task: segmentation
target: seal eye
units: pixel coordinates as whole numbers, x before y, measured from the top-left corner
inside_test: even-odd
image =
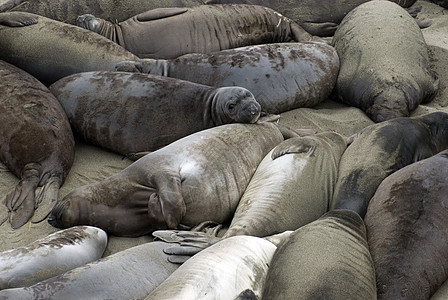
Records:
[[[250,92],[246,92],[246,97],[252,97],[252,94]]]
[[[232,103],[228,105],[228,109],[231,110],[233,110],[234,109],[236,105],[233,103]]]

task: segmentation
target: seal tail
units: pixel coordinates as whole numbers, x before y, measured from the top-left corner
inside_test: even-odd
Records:
[[[53,209],[57,202],[58,198],[58,194],[61,180],[59,176],[53,176],[48,179],[46,183],[42,188],[37,196],[35,203],[35,211],[33,216],[31,220],[32,223],[38,223],[42,221],[47,218],[47,217]]]

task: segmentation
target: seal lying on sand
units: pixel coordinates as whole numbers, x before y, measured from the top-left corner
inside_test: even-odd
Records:
[[[78,226],[56,232],[25,246],[5,251],[0,253],[0,289],[3,289],[28,286],[99,259],[103,254],[107,244],[107,234],[102,230],[98,228],[86,226]]]
[[[335,89],[338,99],[342,102],[362,109],[373,121],[378,122],[401,116],[408,116],[420,103],[431,101],[437,93],[439,85],[438,77],[430,68],[427,47],[420,28],[412,17],[405,10],[395,3],[388,1],[373,0],[359,6],[346,16],[333,37],[333,44],[340,58],[340,71]]]
[[[69,122],[60,104],[53,94],[41,83],[31,75],[20,69],[5,62],[0,61],[0,77],[2,81],[0,88],[1,99],[0,104],[0,119],[3,123],[0,127],[0,159],[20,180],[14,191],[6,196],[5,203],[10,213],[10,222],[13,228],[17,228],[23,225],[34,215],[32,222],[39,222],[45,219],[57,201],[59,188],[63,183],[72,165],[74,157],[74,140]],[[35,191],[38,186],[43,187],[35,200]],[[3,216],[0,221],[4,222],[8,216]]]
[[[447,230],[448,226],[448,149],[431,157],[407,166],[387,177],[379,186],[369,204],[365,220],[367,228],[369,245],[376,271],[378,295],[378,299],[429,299],[432,295],[448,278],[446,271],[448,267],[448,234]]]
[[[275,124],[263,122],[255,124],[228,124],[201,131],[181,139],[161,149],[146,155],[118,173],[101,181],[80,187],[71,192],[58,203],[50,216],[50,223],[58,227],[68,227],[81,224],[97,226],[116,236],[137,236],[149,233],[156,229],[176,228],[180,223],[190,226],[194,226],[204,221],[210,220],[221,223],[230,218],[259,163],[268,152],[283,140],[283,136]]]
[[[339,172],[331,207],[336,208],[350,209],[354,210],[364,217],[368,204],[381,182],[392,173],[410,164],[434,155],[448,147],[448,114],[443,112],[437,112],[411,118],[406,117],[398,118],[366,127],[346,150],[342,156],[339,166]]]
[[[187,54],[172,60],[142,59],[138,61],[126,61],[118,64],[115,70],[122,71],[140,72],[177,78],[215,87],[232,86],[241,86],[253,92],[263,111],[271,113],[280,113],[301,107],[312,107],[327,99],[334,87],[339,70],[339,59],[333,47],[322,43],[283,43],[279,44],[268,44],[236,48],[205,54],[199,53]]]
[[[212,127],[230,123],[253,123],[257,121],[260,115],[260,105],[248,89],[237,87],[215,88],[178,79],[146,74],[106,71],[78,73],[61,79],[50,86],[51,92],[56,96],[63,107],[73,128],[74,134],[94,144],[125,155],[130,153],[156,150],[190,134]]]
[[[0,59],[10,63],[28,72],[47,86],[61,78],[79,72],[102,70],[113,70],[117,63],[124,60],[133,60],[138,58],[118,45],[103,37],[73,25],[66,24],[33,14],[19,12],[1,13],[0,16],[5,22],[11,22],[21,17],[37,20],[37,24],[31,26],[19,27],[0,26]]]
[[[266,7],[250,5],[205,5],[192,8],[161,8],[148,11],[137,15],[125,21],[115,24],[89,14],[80,16],[78,20],[78,26],[94,31],[116,42],[123,47],[141,58],[162,58],[166,59],[173,58],[189,53],[207,53],[250,45],[294,41],[302,42],[315,40],[315,38],[304,30],[295,22]]]

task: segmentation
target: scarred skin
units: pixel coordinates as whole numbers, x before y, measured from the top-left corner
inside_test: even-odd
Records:
[[[0,76],[2,80],[0,91],[2,98],[0,102],[0,119],[2,123],[0,130],[0,159],[20,180],[15,189],[6,198],[5,203],[10,213],[10,221],[13,228],[18,228],[24,224],[35,214],[33,221],[38,222],[46,217],[56,202],[59,188],[63,183],[72,165],[74,157],[74,140],[70,125],[64,111],[58,101],[45,86],[32,76],[12,65],[0,61]],[[35,191],[38,186],[45,186],[43,191],[35,200]],[[40,209],[35,213],[35,207]]]
[[[352,209],[364,217],[370,200],[380,184],[385,178],[394,172],[410,164],[434,155],[448,147],[448,114],[443,112],[436,112],[429,114],[411,118],[403,117],[372,125],[361,131],[353,142],[346,150],[342,156],[339,166],[339,172],[331,207],[345,209]]]
[[[344,103],[360,108],[376,123],[398,117],[408,116],[421,103],[431,101],[437,93],[439,86],[439,80],[437,76],[430,68],[427,47],[420,28],[408,12],[396,4],[389,1],[374,0],[361,5],[354,9],[346,16],[333,37],[333,44],[340,58],[340,70],[335,90],[338,100]],[[399,51],[395,45],[399,45]]]
[[[156,150],[190,134],[212,127],[230,123],[253,123],[257,121],[260,115],[260,106],[250,91],[239,87],[231,87],[215,88],[177,79],[145,74],[107,71],[98,71],[75,74],[64,78],[50,86],[50,90],[56,96],[66,112],[75,134],[87,141],[108,149],[125,155],[130,153]]]
[[[446,150],[436,155],[403,168],[383,180],[369,204],[365,220],[367,228],[369,245],[375,267],[377,279],[378,299],[429,299],[435,292],[448,278],[446,271],[448,267],[448,247],[445,241],[448,239],[448,233],[446,229],[448,225],[447,197],[448,193],[448,151]]]
[[[263,111],[271,113],[280,113],[301,107],[312,107],[327,99],[334,87],[339,70],[339,59],[333,47],[322,43],[283,43],[279,44],[268,44],[242,47],[206,54],[198,53],[186,54],[175,59],[167,60],[143,59],[136,61],[126,61],[116,65],[116,71],[139,72],[172,77],[217,87],[226,86],[242,86],[253,92]]]
[[[255,170],[262,158],[274,147],[284,139],[276,125],[269,123],[258,123],[256,124],[229,124],[208,129],[188,136],[141,158],[122,171],[101,181],[77,188],[61,200],[54,209],[50,218],[52,225],[59,227],[68,227],[80,224],[93,225],[119,236],[137,236],[147,234],[156,229],[176,228],[180,223],[190,226],[209,220],[221,223],[229,219]]]
[[[207,53],[250,45],[294,41],[302,42],[317,40],[295,22],[266,7],[247,5],[205,5],[192,8],[161,8],[148,11],[137,15],[125,21],[115,24],[89,14],[80,16],[77,23],[81,27],[94,31],[114,41],[136,55],[141,58],[161,58],[165,59],[174,58],[189,53]]]

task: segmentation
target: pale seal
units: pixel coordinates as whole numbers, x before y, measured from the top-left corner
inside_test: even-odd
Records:
[[[229,87],[215,88],[178,79],[146,74],[106,71],[97,71],[74,74],[59,80],[50,86],[50,90],[58,99],[65,111],[72,126],[74,134],[94,144],[122,154],[156,150],[190,134],[216,126],[231,123],[253,123],[257,121],[260,115],[260,105],[249,90],[239,87]]]
[[[280,44],[268,44],[242,47],[205,54],[199,53],[187,54],[171,60],[142,59],[138,61],[126,61],[118,64],[115,70],[122,71],[140,72],[177,78],[211,86],[221,87],[226,86],[242,86],[253,92],[263,111],[276,114],[302,107],[312,107],[326,100],[332,91],[336,82],[339,70],[339,58],[333,47],[322,43],[282,43]]]
[[[429,299],[448,278],[448,246],[445,242],[448,238],[448,198],[448,149],[433,156],[402,168],[382,181],[369,204],[365,220],[367,228],[369,245],[376,271],[378,299]]]
[[[252,5],[204,5],[191,8],[161,8],[147,11],[117,24],[98,18],[90,14],[83,15],[78,18],[78,26],[94,31],[114,41],[136,55],[141,58],[174,58],[189,53],[207,53],[250,45],[294,41],[299,42],[317,40],[312,35],[308,33],[296,23],[273,10],[265,7]]]
[[[437,76],[430,68],[427,47],[420,28],[408,12],[395,3],[389,1],[373,0],[359,6],[353,10],[346,16],[333,37],[333,43],[340,59],[340,70],[335,89],[336,97],[342,102],[360,108],[375,122],[383,121],[397,117],[409,116],[411,112],[415,110],[420,103],[431,101],[437,93],[439,85],[439,80]]]
[[[74,158],[74,140],[69,122],[60,104],[53,94],[41,83],[31,75],[20,69],[5,62],[0,61],[0,76],[2,80],[0,91],[2,98],[0,102],[0,119],[3,123],[0,127],[0,159],[20,180],[14,190],[6,196],[5,203],[9,213],[10,222],[13,228],[17,228],[25,224],[32,217],[32,222],[39,222],[46,218],[58,199],[58,192],[66,177],[72,165]],[[43,186],[36,198],[35,191],[38,186]],[[3,216],[0,221],[4,222],[7,217]]]

